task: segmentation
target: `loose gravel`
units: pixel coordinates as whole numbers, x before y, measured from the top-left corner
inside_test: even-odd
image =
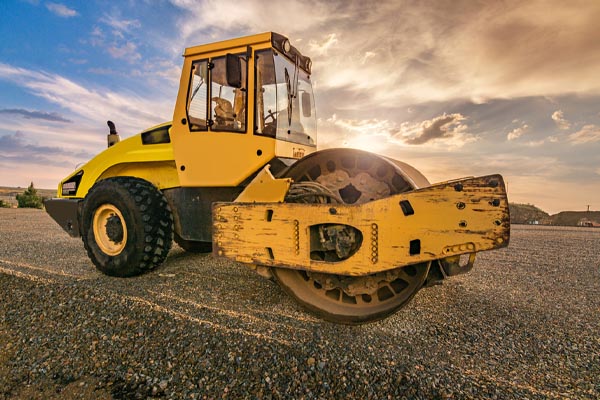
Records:
[[[141,399],[152,398],[185,399],[247,398],[448,399],[531,399],[600,398],[600,229],[513,226],[510,248],[480,254],[472,272],[419,292],[408,306],[385,321],[353,328],[324,322],[305,312],[274,284],[241,265],[207,255],[189,255],[175,245],[163,267],[140,277],[125,279],[106,277],[96,271],[86,256],[81,240],[68,237],[42,210],[0,209],[0,399]]]

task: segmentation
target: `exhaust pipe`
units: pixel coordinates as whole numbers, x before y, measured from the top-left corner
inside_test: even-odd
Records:
[[[107,124],[109,128],[109,133],[107,136],[107,144],[109,148],[120,141],[120,136],[119,136],[114,123],[111,121],[107,121]]]

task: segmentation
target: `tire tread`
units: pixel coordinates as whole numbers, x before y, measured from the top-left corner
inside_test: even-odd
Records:
[[[137,235],[141,243],[134,244],[134,248],[124,249],[122,253],[114,257],[98,257],[96,253],[98,249],[95,243],[88,243],[88,232],[91,222],[91,217],[89,207],[84,202],[82,239],[88,255],[98,269],[108,275],[121,276],[133,276],[142,274],[154,269],[163,263],[170,251],[173,239],[173,217],[167,201],[163,194],[152,183],[136,177],[114,177],[97,182],[91,189],[86,197],[86,201],[101,196],[107,191],[114,191],[125,190],[128,197],[124,202],[131,202],[135,210],[124,210],[128,212],[139,213],[139,222],[142,226],[133,228],[138,230]]]

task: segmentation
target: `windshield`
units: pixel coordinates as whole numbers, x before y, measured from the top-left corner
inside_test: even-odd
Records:
[[[256,53],[257,77],[257,105],[256,110],[257,128],[256,133],[295,143],[316,146],[316,117],[312,87],[309,75],[283,56],[274,54],[272,50],[265,50]]]

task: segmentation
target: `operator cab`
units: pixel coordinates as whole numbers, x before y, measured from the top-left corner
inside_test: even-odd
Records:
[[[287,165],[315,151],[317,140],[316,116],[311,77],[311,60],[302,54],[282,35],[269,32],[261,34],[186,49],[180,89],[174,113],[171,136],[180,183],[184,186],[236,186],[276,159]]]
[[[279,34],[273,34],[272,48],[261,49],[254,52],[255,82],[254,121],[254,134],[274,138],[285,141],[312,146],[316,146],[316,119],[313,92],[310,77],[311,61],[290,45],[289,40]],[[236,54],[228,53],[222,56],[199,60],[192,62],[192,74],[188,104],[188,116],[191,131],[211,130],[216,131],[246,132],[247,123],[248,79],[247,81],[248,61],[247,54]]]

